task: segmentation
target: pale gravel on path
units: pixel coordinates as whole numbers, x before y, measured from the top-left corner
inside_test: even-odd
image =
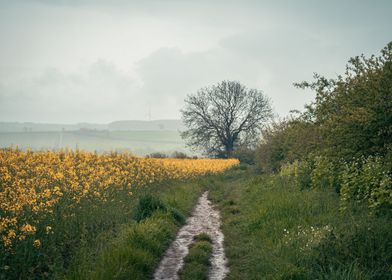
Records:
[[[178,272],[182,267],[184,263],[183,259],[188,253],[188,248],[193,242],[193,237],[201,233],[206,233],[211,237],[213,245],[213,250],[211,258],[211,267],[209,273],[209,280],[220,280],[224,279],[228,272],[227,264],[227,260],[225,256],[223,244],[224,236],[220,229],[220,215],[218,211],[213,208],[208,198],[208,190],[200,198],[191,217],[187,219],[186,223],[180,230],[175,240],[166,252],[164,257],[161,262],[154,275],[154,280],[178,280]]]

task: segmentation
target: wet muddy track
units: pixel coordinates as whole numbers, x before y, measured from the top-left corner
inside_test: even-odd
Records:
[[[219,280],[224,279],[228,272],[227,261],[225,256],[223,244],[224,236],[220,228],[221,223],[220,219],[220,215],[218,211],[214,209],[208,197],[208,192],[205,192],[199,199],[191,217],[187,219],[186,224],[181,228],[172,244],[166,252],[164,257],[160,263],[154,275],[154,280],[174,280],[178,279],[178,272],[184,264],[183,259],[188,253],[188,248],[193,242],[193,238],[200,233],[206,233],[211,237],[213,245],[213,250],[211,258],[211,267],[209,273],[209,279],[214,280]]]

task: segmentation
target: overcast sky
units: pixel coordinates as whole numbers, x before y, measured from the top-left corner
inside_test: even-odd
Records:
[[[125,119],[148,119],[150,110],[152,119],[178,119],[185,95],[194,93],[201,87],[213,84],[222,80],[237,80],[252,88],[260,89],[272,99],[275,112],[283,117],[292,109],[300,109],[315,96],[311,93],[298,90],[292,86],[293,82],[312,79],[313,71],[331,77],[343,72],[348,58],[362,53],[366,55],[377,54],[392,38],[392,0],[292,1],[232,1],[174,0],[158,1],[106,0],[0,0],[0,121],[21,121],[74,123],[79,122],[105,123]]]

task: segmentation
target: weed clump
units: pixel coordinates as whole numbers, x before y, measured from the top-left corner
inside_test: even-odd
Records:
[[[159,211],[165,213],[169,213],[173,217],[175,221],[181,224],[185,223],[186,219],[183,213],[181,213],[178,209],[167,206],[161,199],[155,196],[150,194],[142,196],[139,200],[139,202],[136,207],[134,215],[134,219],[138,222],[140,222],[152,216],[155,212]]]
[[[145,195],[140,198],[135,211],[134,217],[137,222],[139,222],[147,218],[151,217],[154,212],[159,211],[166,212],[167,208],[165,204],[158,198],[150,194],[146,194],[148,195]]]

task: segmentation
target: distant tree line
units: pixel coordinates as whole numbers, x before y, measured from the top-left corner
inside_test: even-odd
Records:
[[[174,152],[167,154],[169,153],[158,152],[154,152],[146,155],[145,157],[148,158],[168,158],[187,159],[196,159],[199,157],[195,156],[191,156],[183,152],[178,151],[174,151]]]

